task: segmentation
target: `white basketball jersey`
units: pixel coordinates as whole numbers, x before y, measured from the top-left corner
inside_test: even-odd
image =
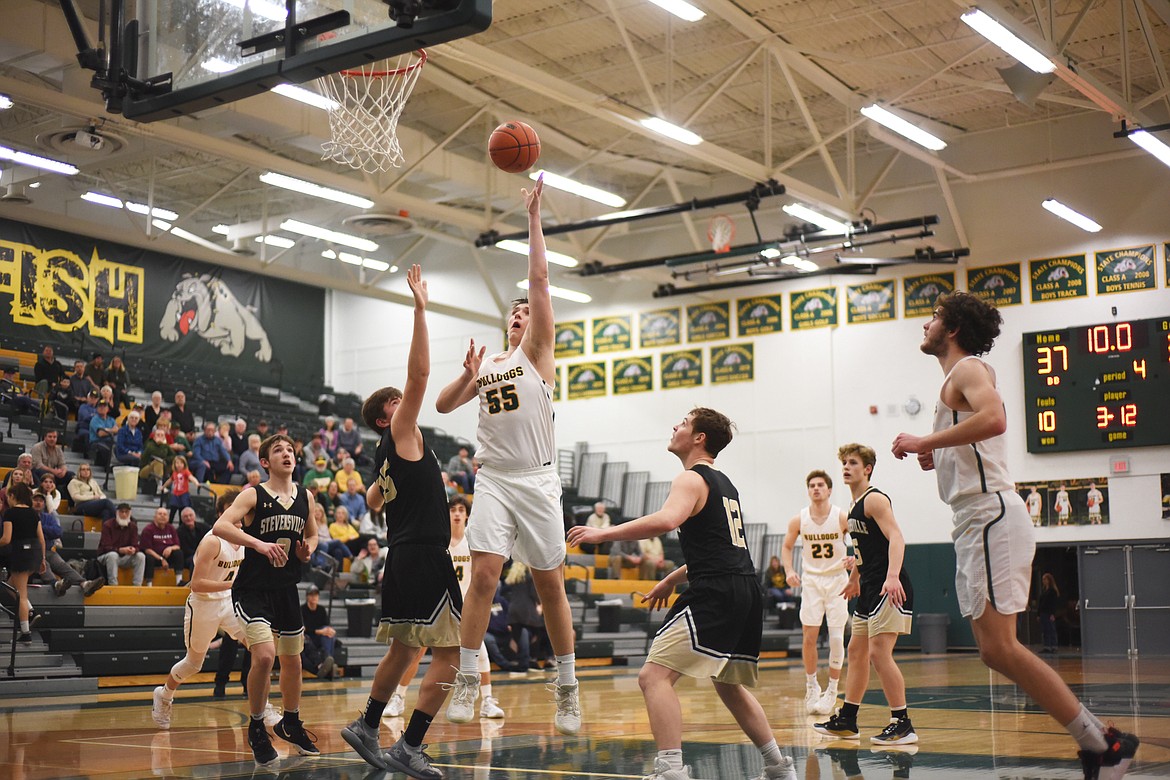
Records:
[[[1103,502],[1103,494],[1097,489],[1093,489],[1087,492],[1086,499],[1090,514],[1099,514],[1101,511],[1101,506]]]
[[[844,534],[841,529],[841,520],[842,510],[835,505],[830,508],[827,518],[819,524],[812,517],[809,507],[804,507],[800,514],[800,530],[802,553],[802,571],[804,575],[832,575],[844,570],[844,561],[847,551]]]
[[[939,495],[944,502],[951,504],[962,497],[1004,491],[1014,491],[1015,487],[1006,467],[1006,437],[1002,434],[973,444],[935,449],[933,455]],[[950,409],[941,401],[941,394],[937,405],[933,429],[937,432],[954,426],[971,416],[974,412],[962,412]],[[944,388],[954,370],[953,366],[943,383]],[[966,360],[979,358],[968,356],[961,359],[956,365]]]
[[[471,580],[471,560],[470,549],[466,534],[459,542],[451,544],[449,551],[462,595],[466,598]]]
[[[553,388],[546,383],[519,346],[504,360],[497,361],[504,353],[489,357],[482,362],[476,382],[480,405],[479,416],[477,459],[486,467],[507,470],[523,470],[553,465],[555,455],[552,398]]]
[[[219,549],[213,559],[213,579],[224,582],[231,582],[235,579],[238,569],[242,562],[245,554],[245,548],[234,544],[224,539],[217,537],[219,542]],[[197,597],[205,599],[231,599],[231,589],[209,593],[193,593]]]
[[[1040,516],[1042,508],[1042,498],[1039,493],[1030,493],[1026,499],[1026,503],[1030,516]]]

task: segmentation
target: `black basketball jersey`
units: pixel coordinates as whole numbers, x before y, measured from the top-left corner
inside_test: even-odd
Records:
[[[887,575],[889,564],[889,541],[875,520],[864,513],[865,498],[872,492],[888,497],[885,493],[872,486],[852,505],[848,515],[849,531],[853,541],[860,571],[861,585],[873,585],[880,587]],[[910,583],[904,562],[899,575],[905,588]]]
[[[701,510],[683,523],[678,531],[689,580],[705,576],[735,574],[754,575],[755,570],[746,543],[738,492],[725,474],[707,464],[697,464],[690,469],[701,476],[708,486],[708,498]]]
[[[301,578],[302,563],[296,555],[296,544],[304,540],[304,531],[308,516],[308,492],[301,486],[294,484],[295,496],[287,509],[268,489],[265,483],[256,486],[256,503],[251,524],[241,526],[244,532],[263,541],[278,544],[287,551],[288,559],[284,566],[274,567],[266,556],[249,547],[245,547],[244,560],[240,566],[233,586],[233,590],[272,590],[296,586]]]
[[[423,456],[417,461],[406,460],[398,455],[388,427],[377,448],[375,461],[378,467],[376,482],[384,494],[389,546],[404,544],[421,544],[447,548],[450,542],[450,524],[447,498],[438,461],[423,435]]]

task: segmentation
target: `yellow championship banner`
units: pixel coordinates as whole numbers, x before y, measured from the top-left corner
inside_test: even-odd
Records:
[[[661,373],[660,384],[660,390],[698,386],[702,384],[702,372],[703,366],[702,349],[689,349],[667,352],[662,354],[660,368]]]
[[[847,322],[851,324],[893,320],[895,316],[896,287],[893,280],[869,282],[857,285],[846,286]]]
[[[1086,255],[1075,255],[1033,260],[1029,264],[1029,272],[1032,302],[1043,302],[1070,298],[1087,296]]]
[[[903,280],[904,302],[904,314],[907,318],[911,317],[932,316],[937,299],[940,295],[955,291],[955,274],[951,272],[944,272],[908,277]]]
[[[1156,289],[1155,258],[1155,247],[1153,244],[1132,248],[1095,253],[1096,293],[1099,295],[1152,289]]]
[[[619,395],[653,391],[653,355],[646,355],[613,360],[613,391],[615,395]]]
[[[800,330],[836,326],[838,314],[837,291],[836,287],[829,287],[790,293],[789,306],[792,330]]]
[[[600,317],[592,320],[592,348],[594,354],[620,351],[626,351],[631,348],[632,328],[632,318],[630,314],[623,315]]]
[[[737,318],[737,332],[740,337],[752,335],[762,335],[782,331],[783,324],[782,315],[782,294],[765,296],[758,296],[736,300]]]
[[[730,304],[728,300],[720,302],[699,304],[687,307],[687,330],[689,342],[699,342],[725,339],[730,337]]]
[[[642,348],[661,346],[674,346],[679,344],[681,339],[681,309],[676,307],[643,312],[639,316],[639,343]]]
[[[1022,280],[1020,263],[1007,263],[979,268],[971,268],[967,270],[967,291],[981,297],[998,307],[1022,304]]]
[[[754,381],[754,345],[751,341],[745,343],[720,346],[711,348],[711,378],[712,384],[722,384],[747,381]]]
[[[567,379],[566,384],[568,400],[577,400],[605,396],[607,391],[606,363],[602,361],[591,361],[591,362],[571,364],[567,366]]]
[[[555,344],[554,355],[556,359],[584,356],[585,352],[585,320],[555,323]]]

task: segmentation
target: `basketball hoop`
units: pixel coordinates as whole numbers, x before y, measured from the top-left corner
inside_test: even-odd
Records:
[[[735,236],[735,225],[730,217],[720,214],[712,218],[709,223],[707,235],[712,247],[712,251],[716,253],[725,253],[729,251]]]
[[[396,132],[400,115],[428,58],[424,49],[413,51],[354,70],[342,70],[319,79],[323,93],[333,102],[328,109],[332,139],[322,145],[324,158],[372,173],[400,166],[404,160]]]

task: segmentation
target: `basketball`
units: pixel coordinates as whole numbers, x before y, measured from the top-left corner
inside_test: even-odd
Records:
[[[493,131],[489,140],[489,154],[493,163],[500,169],[508,173],[518,173],[528,170],[539,158],[541,147],[539,138],[533,129],[527,124],[517,121],[510,121],[502,124]]]

